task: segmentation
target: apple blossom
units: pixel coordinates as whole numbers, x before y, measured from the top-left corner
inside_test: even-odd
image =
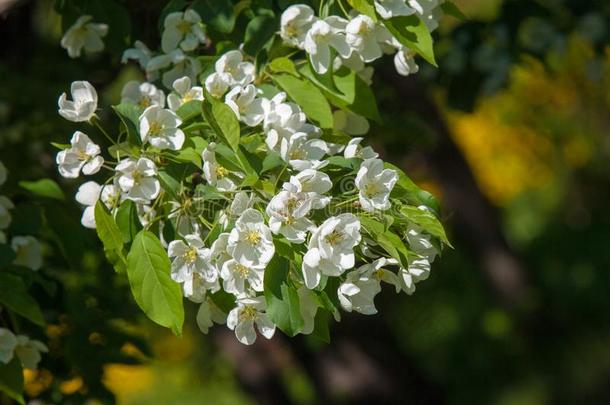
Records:
[[[152,146],[162,149],[180,150],[184,144],[185,138],[184,132],[178,128],[182,123],[182,120],[172,111],[158,106],[153,105],[145,109],[140,118],[140,136],[143,143],[149,142]]]
[[[175,92],[170,93],[167,97],[168,106],[173,111],[177,111],[180,106],[192,100],[203,100],[203,89],[199,86],[191,86],[191,79],[187,76],[175,80],[172,85]]]
[[[377,24],[368,16],[362,14],[353,18],[346,26],[346,41],[352,49],[358,53],[364,62],[371,62],[381,57],[383,54],[380,44],[391,39],[391,35],[385,27]]]
[[[415,9],[406,4],[406,0],[375,0],[374,2],[375,8],[380,17],[384,19],[388,19],[399,16],[407,16],[412,15],[416,13]]]
[[[353,248],[360,243],[361,238],[360,231],[360,222],[357,217],[347,212],[334,217],[330,217],[313,232],[308,245],[308,251],[303,257],[302,271],[306,286],[311,289],[315,288],[320,282],[322,275],[333,276],[339,276],[355,265],[355,257]]]
[[[162,108],[165,106],[165,95],[163,91],[159,89],[153,84],[145,82],[143,83],[133,80],[126,83],[122,90],[121,97],[121,103],[135,104],[143,108],[146,108],[150,106],[158,106]]]
[[[15,350],[15,354],[20,360],[24,368],[33,370],[37,369],[38,364],[41,359],[41,353],[49,352],[47,346],[38,340],[31,339],[24,335],[16,335],[17,344]]]
[[[316,20],[313,9],[307,5],[301,4],[288,6],[281,16],[280,27],[280,35],[284,41],[291,45],[303,50],[306,34]]]
[[[251,289],[258,292],[263,292],[264,265],[260,266],[246,266],[233,259],[224,262],[220,275],[223,280],[223,287],[225,291],[237,295],[243,294],[247,292],[246,286],[246,282]]]
[[[69,56],[72,58],[80,57],[83,47],[86,52],[91,53],[100,52],[105,48],[102,39],[108,32],[108,25],[99,23],[89,22],[94,18],[89,15],[83,15],[77,19],[75,23],[66,31],[61,41],[61,46],[68,51]]]
[[[218,278],[218,274],[210,264],[210,249],[205,247],[199,235],[185,235],[184,241],[180,240],[176,240],[171,242],[168,247],[168,254],[170,258],[173,258],[172,263],[171,276],[173,280],[179,283],[183,283],[184,296],[188,297],[193,295],[193,273],[197,273],[201,276],[208,282],[213,282]]]
[[[291,184],[285,184],[285,188],[272,198],[267,206],[266,211],[270,218],[269,223],[270,230],[275,234],[282,234],[290,243],[303,243],[306,239],[307,232],[315,229],[315,223],[306,217],[312,209],[313,201],[306,193],[296,191],[296,187]]]
[[[253,85],[248,85],[244,87],[236,86],[227,93],[225,97],[225,102],[235,113],[238,119],[245,123],[247,125],[253,127],[259,125],[263,120],[265,116],[265,113],[262,99],[256,98],[257,94],[257,88]]]
[[[379,155],[369,146],[363,148],[360,144],[364,138],[360,137],[357,137],[350,140],[344,150],[344,156],[346,159],[355,158],[360,158],[365,160],[377,158]]]
[[[270,230],[264,222],[264,218],[260,212],[251,208],[244,211],[235,223],[235,228],[230,232],[227,245],[227,250],[236,261],[245,266],[263,268],[269,263],[275,252],[275,248]]]
[[[243,61],[243,54],[237,50],[231,50],[222,55],[215,63],[215,67],[216,73],[226,73],[230,75],[231,79],[230,86],[238,85],[245,86],[253,82],[255,77],[255,66],[251,62]]]
[[[156,198],[159,194],[161,190],[160,184],[156,177],[157,173],[157,169],[154,163],[149,158],[140,158],[137,160],[130,158],[122,160],[116,167],[116,170],[119,174],[118,183],[122,191],[126,193],[125,198],[133,200],[134,202],[145,203]]]
[[[254,297],[256,298],[243,297],[236,300],[237,306],[229,312],[227,319],[227,325],[229,329],[234,330],[237,338],[242,344],[250,345],[254,343],[257,337],[254,327],[256,325],[257,329],[266,339],[271,339],[275,332],[275,326],[270,320],[265,312],[266,308],[264,297]]]
[[[196,317],[196,321],[198,326],[202,333],[207,334],[210,327],[212,327],[214,323],[218,324],[222,324],[226,323],[227,315],[221,311],[215,303],[206,296],[199,307]]]
[[[173,12],[168,14],[164,21],[164,29],[161,42],[163,52],[168,53],[179,47],[186,51],[193,51],[201,43],[205,43],[205,36],[201,24],[201,18],[198,13],[192,9],[188,9],[184,12]]]
[[[16,258],[14,259],[13,264],[23,266],[31,269],[35,271],[40,269],[42,266],[42,250],[40,242],[32,236],[16,236],[11,239],[11,247],[16,254]]]
[[[17,340],[15,335],[8,329],[4,328],[0,328],[0,363],[7,364],[13,359],[15,347],[17,346]]]
[[[346,41],[345,34],[345,27],[348,21],[332,15],[324,20],[319,20],[314,23],[307,33],[304,44],[304,48],[309,55],[312,66],[317,73],[322,74],[327,72],[331,64],[331,47],[337,51],[341,57],[348,58],[352,52]]]
[[[328,152],[328,146],[323,140],[317,139],[309,139],[308,133],[298,132],[287,138],[283,138],[280,143],[280,155],[284,161],[290,164],[295,170],[302,171],[308,169],[320,169],[328,163],[321,160]]]
[[[231,75],[227,73],[213,73],[207,77],[205,81],[205,85],[206,89],[212,96],[216,98],[220,98],[226,93],[230,86],[232,81]]]
[[[356,185],[359,191],[359,201],[361,206],[365,211],[372,212],[376,210],[386,210],[390,208],[389,195],[398,180],[398,176],[395,170],[389,169],[384,169],[383,161],[379,159],[367,159],[362,163],[355,180]]]
[[[130,48],[125,50],[122,55],[121,63],[126,63],[130,60],[134,60],[138,62],[138,63],[142,69],[146,69],[147,65],[150,60],[152,56],[152,51],[142,42],[137,39],[134,43],[134,48]]]
[[[56,157],[56,162],[58,166],[59,173],[64,177],[69,178],[77,178],[81,172],[86,175],[91,175],[97,173],[104,163],[104,159],[100,156],[101,150],[99,146],[91,141],[87,135],[77,130],[71,139],[71,147],[59,152]]]
[[[220,191],[231,191],[236,188],[236,184],[229,176],[230,172],[217,162],[215,151],[216,144],[212,142],[204,149],[202,155],[204,176],[209,184],[215,187]]]
[[[89,121],[95,114],[97,107],[98,97],[95,89],[88,81],[76,81],[71,83],[71,95],[73,100],[67,100],[67,96],[66,93],[62,93],[58,100],[59,114],[64,118],[70,121],[79,122]]]

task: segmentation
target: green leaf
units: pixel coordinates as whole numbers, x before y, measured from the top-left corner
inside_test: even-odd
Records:
[[[348,3],[356,10],[365,15],[366,15],[375,21],[377,21],[377,17],[373,0],[348,0]]]
[[[11,264],[16,257],[16,254],[14,250],[7,244],[0,244],[0,268],[3,268]]]
[[[294,336],[302,330],[304,322],[300,312],[300,303],[298,294],[294,287],[290,286],[287,281],[290,263],[284,257],[275,256],[266,268],[264,280],[265,290],[265,297],[267,305],[267,314],[272,322],[281,330],[289,336]]]
[[[374,93],[370,87],[353,71],[344,67],[335,72],[332,78],[332,87],[326,82],[320,81],[318,77],[308,64],[300,68],[300,73],[309,79],[322,90],[330,102],[339,108],[347,110],[373,120],[380,122],[381,120]]]
[[[383,23],[401,44],[416,52],[432,65],[437,66],[434,54],[433,44],[433,40],[429,30],[423,21],[415,15],[405,16],[394,17],[387,20],[383,20]]]
[[[256,56],[261,49],[262,49],[278,30],[278,22],[276,18],[266,15],[260,15],[251,20],[246,27],[245,37],[243,47],[245,53],[252,56]]]
[[[22,394],[24,385],[23,374],[23,369],[20,361],[18,357],[14,356],[12,360],[7,364],[0,363],[0,391],[4,392],[9,397],[21,404],[25,404],[25,402]]]
[[[291,75],[285,74],[281,74],[273,77],[273,80],[298,104],[299,104],[307,116],[318,123],[323,128],[332,128],[333,124],[333,115],[329,104],[326,98],[318,88],[309,81],[302,80]]]
[[[269,63],[269,67],[273,73],[287,73],[299,78],[299,74],[294,63],[290,58],[286,57],[279,57],[274,59]]]
[[[121,104],[112,107],[117,115],[118,115],[126,130],[129,138],[129,142],[135,145],[141,145],[141,139],[139,135],[139,118],[143,111],[142,107],[132,104]]]
[[[201,116],[201,105],[202,101],[198,100],[191,100],[181,105],[177,110],[176,114],[182,119],[183,123],[193,119]]]
[[[12,274],[2,272],[0,275],[0,304],[10,310],[40,326],[44,326],[45,323],[41,309],[35,299],[28,293],[25,285],[20,278]]]
[[[104,252],[107,259],[113,266],[117,272],[121,273],[125,271],[127,262],[123,250],[123,234],[105,205],[100,201],[98,201],[94,209],[94,215],[96,223],[96,231],[104,246]]]
[[[23,181],[19,182],[19,186],[37,196],[59,200],[64,202],[65,198],[64,193],[56,182],[50,179],[43,179],[35,181]]]
[[[455,18],[459,20],[464,21],[468,20],[468,17],[460,10],[456,4],[450,1],[445,1],[441,6],[442,11],[446,14]]]
[[[192,147],[183,147],[177,154],[175,157],[178,161],[186,163],[192,163],[195,167],[200,168],[202,167],[202,162],[201,153],[199,153]]]
[[[159,171],[157,176],[164,191],[168,193],[174,200],[181,200],[179,196],[181,187],[180,182],[173,177],[165,171]]]
[[[130,243],[142,228],[138,215],[136,204],[130,200],[126,200],[121,203],[116,215],[116,223],[122,234],[124,243]]]
[[[197,0],[193,3],[192,7],[201,17],[204,23],[209,27],[221,33],[228,33],[232,32],[235,26],[236,16],[233,10],[233,6],[231,0]]]
[[[402,206],[400,212],[411,222],[419,226],[426,232],[436,237],[448,246],[452,247],[447,237],[443,226],[436,216],[432,212],[412,206]]]
[[[321,340],[321,341],[326,343],[330,343],[329,323],[330,321],[330,312],[327,310],[322,308],[318,308],[314,320],[314,329],[311,336]]]
[[[153,233],[143,230],[135,238],[127,258],[127,273],[133,296],[140,307],[150,319],[162,326],[170,328],[177,335],[181,334],[184,316],[181,286],[170,278],[170,262],[166,252],[158,239]]]
[[[69,149],[71,146],[71,144],[62,144],[54,142],[50,142],[51,145],[60,150],[62,150]]]
[[[202,105],[202,109],[204,117],[207,120],[217,136],[235,151],[238,150],[240,139],[240,126],[234,111],[224,103],[217,100],[206,91],[204,89],[205,99]]]

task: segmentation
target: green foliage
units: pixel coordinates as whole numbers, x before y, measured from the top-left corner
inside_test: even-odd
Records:
[[[16,356],[7,364],[0,363],[0,391],[1,391],[20,404],[24,405],[25,403],[22,393],[24,384],[23,375],[23,371],[20,360]]]
[[[234,151],[237,151],[240,143],[240,127],[234,112],[225,104],[217,100],[207,92],[205,92],[204,102],[202,104],[203,116],[213,129],[218,138],[229,145]]]
[[[274,257],[267,267],[265,271],[264,285],[265,289],[265,297],[267,305],[267,313],[271,321],[286,334],[289,336],[294,336],[302,330],[304,321],[300,312],[300,304],[298,294],[294,287],[289,284],[290,263],[285,257]]]
[[[0,272],[0,304],[9,310],[19,315],[40,326],[43,326],[45,322],[40,307],[36,301],[27,291],[26,287],[21,278],[13,274]]]
[[[273,79],[297,104],[299,104],[308,117],[315,121],[321,128],[332,128],[333,124],[333,115],[329,104],[326,98],[318,88],[309,81],[302,80],[287,74],[275,75]]]
[[[416,52],[432,65],[437,66],[434,53],[433,44],[433,40],[430,32],[423,21],[415,15],[405,16],[394,17],[388,20],[384,20],[384,24],[393,35],[398,39],[400,43]]]
[[[153,233],[144,230],[137,234],[133,242],[127,258],[127,273],[133,295],[138,305],[150,319],[162,326],[170,328],[177,335],[181,334],[184,317],[184,312],[181,287],[170,278],[170,263],[165,250],[158,239]]]
[[[59,200],[64,202],[65,198],[64,193],[56,182],[50,179],[42,179],[35,181],[22,181],[18,184],[24,189],[37,196]]]

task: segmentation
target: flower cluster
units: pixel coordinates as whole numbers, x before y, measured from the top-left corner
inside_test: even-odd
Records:
[[[322,18],[317,17],[312,8],[304,4],[297,4],[289,7],[282,13],[280,35],[286,43],[306,52],[315,71],[320,74],[324,74],[331,68],[338,68],[344,65],[356,71],[365,81],[370,82],[374,68],[365,65],[387,54],[395,53],[394,62],[398,73],[405,76],[416,73],[419,69],[414,60],[415,51],[399,41],[382,22],[371,16],[354,12],[347,14],[345,18],[333,15]],[[417,15],[423,20],[430,31],[437,28],[440,16],[442,0],[375,0],[375,8],[381,20],[387,20],[395,17]]]
[[[96,117],[97,94],[87,81],[72,84],[72,102],[63,94],[59,100],[59,115],[74,122],[89,122],[112,142],[106,158],[102,157],[102,148],[81,131],[76,131],[71,140],[57,155],[58,170],[63,177],[96,176],[100,168],[108,171],[101,184],[91,179],[80,186],[75,199],[84,206],[82,225],[95,229],[100,210],[107,211],[121,232],[129,233],[135,219],[138,228],[153,233],[171,261],[170,279],[181,285],[182,296],[200,305],[196,321],[204,333],[215,323],[225,323],[245,345],[254,343],[257,333],[271,339],[277,326],[288,334],[312,333],[318,312],[327,311],[339,318],[337,307],[366,314],[376,313],[374,302],[383,282],[390,283],[399,292],[413,293],[416,283],[428,277],[430,266],[444,241],[426,226],[437,219],[428,207],[407,205],[411,184],[400,170],[382,161],[372,148],[362,145],[363,138],[352,138],[336,128],[355,134],[365,134],[368,121],[352,111],[338,108],[333,113],[335,130],[317,125],[294,99],[271,81],[241,49],[227,50],[206,66],[192,53],[208,41],[199,16],[193,9],[169,14],[164,20],[160,55],[155,56],[141,41],[123,54],[124,61],[137,60],[150,82],[127,82],[115,110],[124,124],[117,136],[110,136]],[[311,65],[319,74],[327,71],[332,63],[353,67],[378,58],[390,47],[411,58],[382,25],[361,13],[348,20],[335,16],[318,19],[307,5],[293,5],[282,13],[280,34],[284,41],[307,52]],[[409,0],[406,12],[397,1],[375,3],[379,15],[430,15],[432,8],[419,5],[424,1]],[[287,317],[279,314],[289,305],[299,310]],[[153,83],[158,78],[169,91],[167,95]],[[129,252],[127,273],[136,255]],[[105,223],[104,233],[114,230]]]

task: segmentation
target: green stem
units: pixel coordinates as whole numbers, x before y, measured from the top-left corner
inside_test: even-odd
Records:
[[[111,143],[111,144],[115,145],[116,143],[111,137],[104,129],[101,125],[100,122],[99,118],[95,115],[91,118],[90,123],[93,124]]]

